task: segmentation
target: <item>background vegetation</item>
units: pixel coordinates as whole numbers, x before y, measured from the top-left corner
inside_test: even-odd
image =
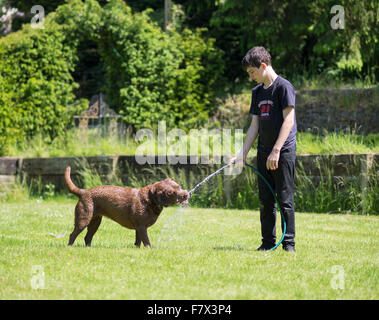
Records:
[[[173,0],[169,28],[164,31],[163,0],[128,1],[116,0],[101,1],[93,0],[39,1],[45,10],[44,27],[35,29],[31,24],[31,1],[0,0],[0,5],[6,8],[14,7],[25,13],[23,17],[13,18],[11,32],[0,38],[0,155],[28,157],[33,156],[78,156],[106,154],[134,154],[136,146],[133,133],[140,128],[155,128],[160,120],[166,120],[167,128],[178,127],[184,130],[195,128],[247,127],[246,107],[249,103],[251,86],[240,66],[241,59],[248,49],[255,45],[264,45],[271,52],[275,69],[294,83],[297,88],[341,87],[351,85],[363,87],[375,85],[378,75],[378,2],[370,0],[361,2],[346,0],[340,2],[345,11],[345,29],[333,30],[330,25],[331,8],[335,3],[330,0],[301,2],[291,0],[277,1],[187,0]],[[302,180],[303,188],[299,189],[297,203],[305,212],[310,210],[335,212],[350,211],[377,213],[377,174],[373,173],[373,177],[367,187],[374,196],[364,198],[360,184],[340,182],[346,187],[338,188],[327,179],[324,188],[318,188],[307,180]],[[86,108],[92,95],[104,91],[111,107],[122,116],[129,129],[125,137],[102,136],[95,132],[82,133],[72,128],[72,117]],[[360,135],[346,131],[313,135],[305,132],[298,135],[298,153],[366,152],[378,152],[378,134]],[[247,181],[243,186],[234,206],[239,208],[257,207],[256,199],[244,195],[251,182]],[[215,199],[218,191],[217,186],[197,200],[198,205],[211,206],[210,199]],[[219,195],[217,206],[229,206],[228,200]],[[37,194],[54,193],[53,189],[42,186]],[[310,199],[306,193],[313,185],[315,194],[325,192]]]
[[[263,45],[271,52],[275,69],[299,86],[312,86],[313,82],[323,86],[351,83],[366,86],[375,83],[378,78],[378,2],[373,0],[362,1],[344,0],[340,2],[345,11],[345,29],[332,30],[330,24],[333,14],[329,11],[335,3],[331,0],[301,2],[292,0],[274,1],[196,0],[175,0],[172,5],[169,30],[163,31],[164,13],[162,0],[127,1],[117,0],[78,0],[38,1],[45,9],[44,29],[31,29],[31,2],[23,0],[1,0],[0,5],[7,9],[14,7],[25,14],[12,20],[12,32],[0,39],[0,83],[2,88],[0,98],[0,154],[6,154],[9,146],[40,134],[48,141],[65,134],[64,129],[72,126],[71,117],[84,109],[92,95],[101,91],[107,94],[111,107],[123,116],[124,121],[134,130],[143,127],[155,127],[158,120],[166,119],[168,127],[192,128],[204,125],[218,112],[217,98],[228,92],[235,93],[246,87],[246,76],[240,66],[241,59],[248,49],[255,45]]]
[[[345,29],[333,30],[330,26],[330,21],[333,16],[331,9],[336,3],[331,0],[321,0],[309,2],[289,0],[280,1],[218,0],[174,0],[171,15],[172,27],[180,31],[186,28],[192,29],[201,28],[207,28],[206,36],[215,38],[217,47],[223,50],[228,67],[224,72],[228,79],[234,80],[236,76],[244,78],[239,62],[247,50],[258,43],[267,47],[272,54],[276,67],[287,74],[297,74],[304,68],[311,74],[329,71],[331,75],[335,75],[344,79],[355,76],[369,77],[373,80],[378,78],[378,12],[378,3],[374,0],[357,1],[351,0],[342,0],[337,3],[344,7],[345,19]],[[150,8],[149,14],[162,28],[164,21],[164,0],[143,0],[141,1],[123,1],[135,12],[141,12]],[[29,1],[23,0],[1,0],[25,12],[29,12],[31,5]],[[51,1],[43,0],[39,1],[48,14],[66,1],[63,0]],[[107,0],[98,0],[100,6],[106,6]]]
[[[82,110],[90,95],[101,90],[107,94],[111,107],[124,116],[124,120],[135,129],[143,127],[154,127],[158,120],[165,120],[168,126],[190,127],[203,124],[212,110],[216,81],[224,70],[220,52],[213,45],[213,40],[202,38],[200,31],[183,30],[180,34],[174,31],[166,33],[144,13],[132,13],[131,9],[121,0],[112,0],[102,8],[95,0],[82,1],[78,0],[71,0],[62,5],[46,17],[43,29],[33,29],[30,24],[25,24],[21,30],[0,39],[0,72],[3,88],[0,106],[4,115],[1,119],[0,132],[2,137],[0,151],[4,152],[9,144],[17,143],[38,134],[42,134],[51,140],[62,134],[63,128],[69,127],[72,116]],[[80,79],[92,77],[92,82],[80,87]],[[92,60],[86,54],[89,50]]]

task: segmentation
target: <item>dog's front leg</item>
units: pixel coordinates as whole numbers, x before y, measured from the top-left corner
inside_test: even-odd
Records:
[[[140,226],[136,228],[136,235],[138,235],[140,243],[142,241],[144,245],[146,248],[150,248],[150,244],[147,232],[147,227],[145,226]]]

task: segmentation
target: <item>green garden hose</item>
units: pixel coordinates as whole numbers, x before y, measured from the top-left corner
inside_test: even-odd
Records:
[[[251,164],[246,163],[244,164],[252,169],[259,175],[269,188],[280,210],[283,223],[283,231],[282,236],[280,240],[275,246],[268,250],[269,251],[275,250],[282,242],[285,236],[286,232],[286,224],[283,212],[278,199],[273,189],[270,184],[264,176],[260,173],[258,169],[251,165]]]

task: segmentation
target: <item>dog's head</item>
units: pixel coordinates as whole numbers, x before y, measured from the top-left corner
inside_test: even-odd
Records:
[[[152,185],[150,192],[155,198],[158,204],[165,207],[170,206],[176,203],[186,203],[189,197],[189,193],[185,190],[182,190],[180,186],[172,179],[168,178]]]

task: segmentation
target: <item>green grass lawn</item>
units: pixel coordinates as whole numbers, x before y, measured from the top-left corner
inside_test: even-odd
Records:
[[[281,248],[269,253],[253,251],[260,245],[260,225],[258,212],[250,211],[186,208],[175,207],[165,209],[155,225],[148,230],[153,249],[134,248],[134,231],[123,228],[111,220],[104,219],[90,249],[84,246],[84,231],[77,239],[74,247],[67,247],[68,238],[73,226],[73,213],[75,202],[69,199],[33,200],[0,204],[0,299],[379,299],[378,262],[378,240],[379,218],[375,216],[337,215],[298,213],[296,217],[297,237],[297,254],[285,253]],[[58,240],[48,234],[52,233],[59,234],[67,230],[66,235]]]

